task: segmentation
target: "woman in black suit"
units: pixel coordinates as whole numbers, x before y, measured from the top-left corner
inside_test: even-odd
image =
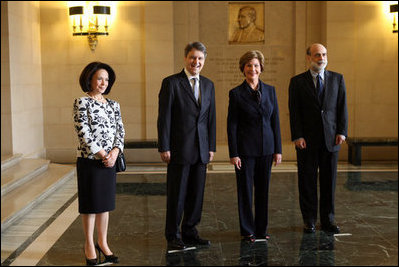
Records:
[[[107,242],[107,236],[109,217],[109,211],[115,210],[116,176],[115,163],[119,152],[123,150],[125,132],[122,121],[119,103],[113,100],[104,98],[110,91],[115,79],[115,73],[109,65],[99,62],[92,62],[83,69],[79,79],[80,85],[86,96],[75,99],[74,106],[74,125],[78,136],[79,144],[77,151],[77,167],[78,189],[79,213],[81,214],[85,236],[85,244],[84,249],[87,265],[95,265],[100,262],[102,253],[106,262],[117,263],[119,259],[111,252]],[[93,236],[95,226],[97,230],[98,243],[94,244]],[[98,250],[100,260],[97,260],[96,249]]]
[[[268,218],[268,192],[272,163],[279,164],[282,159],[282,154],[278,106],[275,88],[262,82],[259,77],[264,68],[264,55],[259,51],[255,50],[246,52],[240,59],[239,66],[245,77],[245,82],[229,91],[229,98],[228,119],[227,124],[230,161],[235,167],[237,182],[238,204],[241,236],[248,241],[253,242],[257,239],[269,240],[270,236],[267,232]],[[252,204],[253,186],[255,190],[255,217],[252,211]]]

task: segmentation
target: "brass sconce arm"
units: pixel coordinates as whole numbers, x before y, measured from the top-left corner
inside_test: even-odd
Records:
[[[393,33],[398,33],[398,31],[396,27],[397,23],[396,20],[396,16],[398,12],[398,4],[392,4],[394,5],[390,5],[390,13],[394,13],[393,22]]]
[[[93,6],[93,12],[88,19],[84,19],[84,15],[89,16],[89,15],[84,13],[85,8],[82,6],[75,6],[69,8],[69,16],[77,16],[79,18],[73,17],[73,23],[72,27],[73,31],[73,36],[88,36],[89,45],[92,52],[94,52],[98,42],[97,36],[102,35],[106,36],[109,35],[108,28],[108,18],[111,13],[110,6],[100,6],[96,5],[98,6]],[[98,18],[99,15],[106,18],[100,22]]]

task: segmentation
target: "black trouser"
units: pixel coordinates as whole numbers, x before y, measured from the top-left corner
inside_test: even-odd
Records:
[[[193,165],[169,164],[167,170],[167,208],[166,219],[165,236],[168,241],[172,240],[175,238],[190,237],[196,237],[198,233],[196,226],[200,221],[201,217],[204,191],[207,165],[200,162]],[[181,231],[179,225],[182,222],[182,226]],[[183,211],[184,213],[184,217],[182,221]]]
[[[268,222],[268,194],[272,163],[273,159],[273,155],[266,155],[268,156],[256,157],[240,157],[241,161],[241,168],[239,171],[236,167],[237,190],[238,198],[238,206],[240,225],[240,232],[242,236],[255,235],[261,237],[266,235]],[[253,187],[255,192],[255,215],[254,217],[252,209],[253,197]]]
[[[323,144],[321,147],[311,149],[307,148],[301,150],[297,148],[298,178],[298,182],[300,206],[304,223],[307,224],[315,224],[317,220],[318,197],[317,192],[317,183],[318,169],[319,171],[320,193],[320,220],[321,224],[327,225],[334,222],[334,202],[336,182],[338,156],[338,152],[329,152]]]

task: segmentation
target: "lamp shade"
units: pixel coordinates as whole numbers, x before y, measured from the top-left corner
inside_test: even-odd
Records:
[[[101,14],[110,15],[110,7],[108,6],[93,6],[93,14]]]
[[[73,36],[87,36],[88,38],[90,49],[94,52],[98,42],[97,36],[101,35],[105,36],[109,35],[108,30],[109,27],[108,22],[110,15],[111,11],[109,6],[102,6],[98,5],[94,6],[89,5],[87,6],[74,6],[69,8],[69,14],[72,20],[72,24]]]
[[[82,15],[83,13],[83,6],[73,6],[75,7],[70,7],[69,10],[69,15]]]

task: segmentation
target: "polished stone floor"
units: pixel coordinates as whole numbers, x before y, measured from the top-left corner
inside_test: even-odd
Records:
[[[398,265],[398,174],[397,170],[342,171],[338,173],[336,192],[336,220],[341,228],[341,235],[328,235],[318,229],[315,234],[304,234],[298,201],[297,174],[293,171],[273,172],[270,186],[269,203],[269,232],[272,238],[267,242],[257,242],[249,244],[240,240],[238,219],[235,174],[230,171],[208,172],[204,201],[202,220],[198,228],[202,237],[211,240],[212,244],[209,248],[193,250],[182,253],[167,254],[164,230],[166,200],[165,191],[165,171],[126,173],[118,177],[116,209],[110,213],[109,242],[111,249],[120,257],[120,263],[115,265],[154,266],[170,265],[177,266],[216,266],[261,265],[289,266],[296,265],[314,266],[323,265],[356,266]],[[39,261],[37,265],[84,265],[83,246],[84,241],[81,218],[77,217],[70,226]]]

